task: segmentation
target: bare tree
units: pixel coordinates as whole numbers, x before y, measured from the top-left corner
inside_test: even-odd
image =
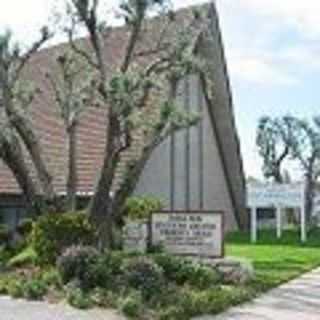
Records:
[[[276,183],[284,183],[282,168],[284,161],[288,159],[290,155],[291,142],[292,138],[292,132],[291,123],[288,119],[288,117],[280,118],[263,117],[259,120],[256,142],[259,152],[259,153],[263,160],[263,171],[264,175],[267,179],[272,178]]]
[[[9,31],[0,37],[0,89],[1,105],[4,111],[1,115],[6,124],[10,129],[5,132],[15,132],[11,135],[14,139],[4,139],[3,141],[11,141],[19,145],[15,151],[22,150],[20,143],[22,143],[29,154],[35,168],[41,187],[46,199],[51,200],[55,197],[51,176],[44,160],[40,143],[28,113],[28,108],[32,103],[36,90],[27,85],[23,81],[23,70],[31,58],[44,43],[49,39],[50,35],[47,28],[43,28],[41,32],[41,36],[40,40],[34,43],[29,50],[22,54],[19,46],[12,43],[12,38]],[[29,185],[30,188],[35,190],[35,187],[31,187],[31,180],[29,179],[28,183],[18,179],[18,181],[23,191],[27,192],[25,185]],[[15,165],[19,166],[19,161],[14,161]],[[19,151],[20,159],[23,153]],[[11,162],[6,164],[11,168]],[[5,155],[2,159],[6,160]]]
[[[0,130],[0,157],[12,172],[22,190],[26,200],[28,206],[29,212],[34,213],[32,212],[38,213],[38,203],[37,190],[33,180],[30,174],[29,169],[25,161],[24,156],[20,142],[14,131],[7,127],[1,125]]]
[[[319,170],[320,156],[320,118],[314,118],[313,123],[290,116],[289,120],[291,122],[294,129],[294,137],[291,149],[292,158],[299,161],[300,165],[304,172],[305,182],[305,197],[306,201],[305,206],[308,221],[310,222],[313,208],[313,203],[315,192],[315,184],[320,174]]]
[[[204,21],[195,15],[190,24],[174,31],[175,25],[171,14],[162,15],[166,22],[158,26],[165,28],[160,33],[159,41],[154,41],[153,47],[140,51],[139,44],[143,43],[145,21],[150,10],[159,10],[163,13],[165,7],[165,1],[157,0],[126,0],[121,2],[120,14],[126,22],[129,34],[125,51],[122,62],[117,70],[110,72],[108,61],[105,60],[104,51],[108,43],[107,33],[98,19],[99,0],[88,1],[78,0],[71,0],[73,11],[69,10],[73,20],[85,26],[88,32],[92,50],[92,54],[87,50],[81,49],[73,39],[72,32],[70,38],[73,49],[87,59],[88,63],[95,68],[98,75],[99,85],[99,92],[107,109],[107,117],[105,153],[103,167],[90,205],[88,210],[92,220],[99,227],[100,245],[110,245],[113,225],[116,215],[120,213],[125,200],[134,190],[140,175],[154,149],[174,131],[190,125],[195,122],[197,117],[180,110],[176,102],[177,86],[181,78],[198,71],[200,63],[195,59],[194,52],[196,40],[204,26]],[[144,131],[144,144],[139,154],[126,165],[126,169],[122,181],[115,186],[116,172],[123,154],[131,148],[134,142],[134,134],[138,126]],[[152,103],[159,112],[157,117],[148,120],[151,96]],[[142,58],[147,62],[138,68],[136,62],[137,57]],[[175,34],[169,42],[162,36],[170,30],[171,35]],[[199,28],[192,28],[196,23]]]
[[[77,128],[81,117],[88,107],[94,105],[95,97],[97,93],[96,88],[96,83],[86,61],[80,56],[68,50],[67,52],[57,57],[57,63],[58,67],[56,71],[52,71],[47,74],[55,94],[55,99],[60,111],[61,118],[63,119],[68,141],[68,166],[67,191],[67,206],[68,210],[74,212],[77,208],[77,183],[78,179],[77,168]]]

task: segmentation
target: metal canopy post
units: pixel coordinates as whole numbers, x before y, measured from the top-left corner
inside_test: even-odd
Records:
[[[300,215],[301,233],[301,242],[304,243],[307,241],[306,224],[306,213],[304,203],[302,207],[301,206]]]
[[[250,209],[251,213],[251,241],[252,243],[256,243],[257,241],[257,209],[258,208],[254,207]]]
[[[280,239],[282,235],[282,208],[279,206],[277,206],[276,211],[277,230],[277,238]]]
[[[307,241],[306,221],[306,212],[305,208],[306,198],[306,187],[304,184],[302,187],[301,193],[302,191],[302,200],[300,214],[301,235],[301,242],[304,243]]]

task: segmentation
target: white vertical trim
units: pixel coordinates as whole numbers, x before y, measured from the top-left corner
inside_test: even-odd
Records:
[[[176,142],[176,138],[175,133],[174,131],[171,135],[170,140],[170,152],[169,150],[170,156],[170,202],[170,209],[173,210],[175,209],[175,194],[176,188],[175,177],[176,173],[175,168],[175,156]]]
[[[301,208],[301,213],[300,211],[301,216],[300,220],[301,226],[301,242],[304,243],[307,241],[306,224],[306,213],[304,203],[303,206]]]
[[[258,208],[254,207],[250,209],[251,217],[251,241],[252,243],[256,243],[257,241],[257,209]]]
[[[191,187],[190,178],[191,155],[190,144],[190,140],[191,136],[190,131],[190,126],[185,129],[185,209],[189,211],[191,207],[190,204],[190,191]],[[190,113],[191,106],[190,105],[190,78],[186,77],[184,81],[184,108],[187,113]]]
[[[279,205],[276,210],[277,229],[277,238],[280,239],[282,235],[282,209]]]
[[[305,207],[306,199],[306,186],[304,183],[302,187],[302,192],[303,196],[302,197],[302,201],[300,214],[300,218],[301,236],[301,242],[304,243],[307,241],[306,221],[306,205]]]
[[[197,77],[198,81],[197,98],[198,107],[198,111],[200,115],[201,119],[199,121],[198,131],[199,145],[198,144],[199,152],[199,158],[198,156],[199,166],[198,168],[199,172],[199,207],[202,211],[204,208],[204,154],[204,122],[203,124],[204,118],[203,120],[204,114],[204,101],[203,90],[201,81],[200,76]]]

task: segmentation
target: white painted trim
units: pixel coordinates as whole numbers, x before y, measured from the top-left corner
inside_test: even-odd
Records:
[[[282,209],[279,205],[276,210],[277,229],[277,238],[280,239],[282,235]]]
[[[252,243],[256,243],[257,241],[257,208],[251,208],[250,213],[251,211],[251,241]]]

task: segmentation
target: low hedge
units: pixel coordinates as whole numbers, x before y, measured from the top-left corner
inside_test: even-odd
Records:
[[[33,224],[33,228],[31,234],[31,244],[37,255],[38,261],[41,265],[51,264],[55,264],[57,257],[60,256],[65,249],[73,245],[93,245],[95,242],[96,234],[95,229],[89,221],[88,216],[82,213],[66,213],[64,214],[55,214],[42,216]]]
[[[0,224],[0,246],[6,246],[8,244],[10,237],[10,231],[7,225],[3,224]]]
[[[37,255],[35,251],[32,247],[26,247],[26,248],[21,251],[21,252],[14,256],[8,261],[7,266],[11,268],[22,267],[36,264],[37,260]]]
[[[66,249],[62,255],[58,258],[57,262],[57,266],[63,281],[66,284],[71,282],[76,281],[81,289],[85,290],[93,288],[97,286],[96,274],[94,271],[94,266],[98,263],[99,253],[95,248],[87,246],[73,246]]]
[[[30,218],[23,218],[19,223],[17,227],[17,231],[21,236],[26,237],[31,233],[33,226],[33,220]]]
[[[128,219],[132,221],[141,220],[145,220],[149,218],[153,212],[161,210],[163,207],[163,202],[159,199],[155,197],[149,196],[144,196],[142,197],[132,197],[127,200],[125,205],[124,208],[124,216],[128,218]]]
[[[165,284],[165,280],[162,268],[150,259],[145,257],[135,257],[126,262],[123,266],[124,274],[125,281],[129,287],[139,291],[142,295],[145,300],[149,300],[154,297],[160,294]]]
[[[216,270],[208,266],[203,265],[199,263],[192,262],[191,260],[178,257],[164,253],[160,254],[153,255],[153,259],[157,265],[158,265],[163,269],[165,277],[169,280],[179,285],[187,284],[193,287],[200,289],[206,289],[211,287],[222,281],[221,277]]]

